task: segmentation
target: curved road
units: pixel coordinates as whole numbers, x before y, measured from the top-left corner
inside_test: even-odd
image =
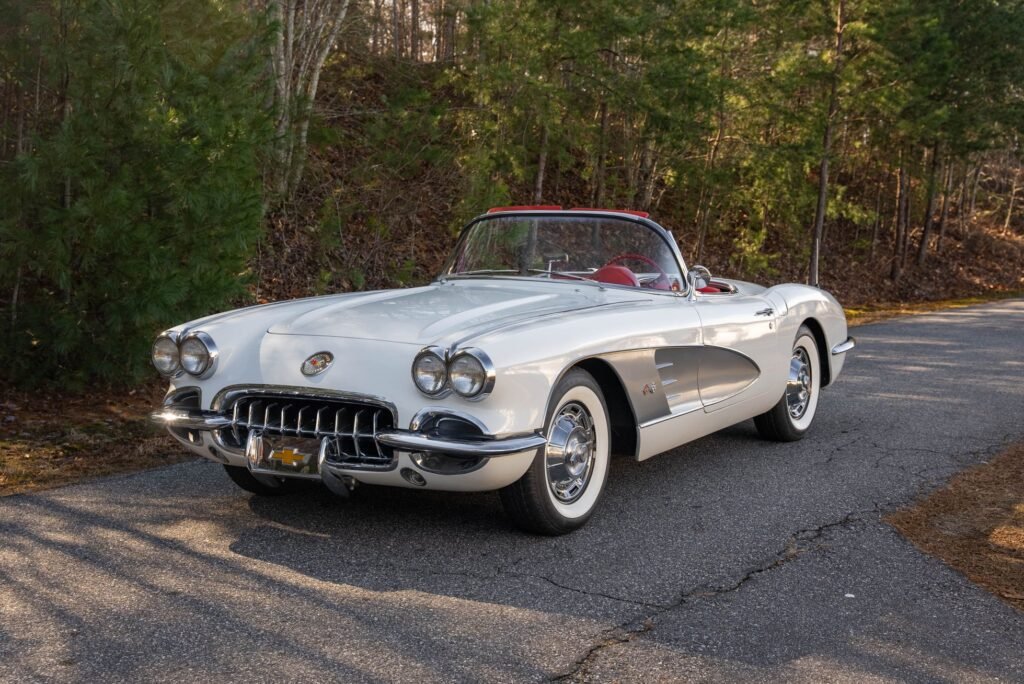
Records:
[[[1024,680],[1024,616],[912,547],[880,518],[1024,435],[1024,301],[1017,300],[859,327],[859,344],[838,384],[824,392],[812,433],[797,445],[761,442],[748,422],[641,464],[617,459],[602,507],[586,528],[563,539],[533,538],[509,529],[496,495],[452,495],[362,488],[351,502],[337,501],[313,489],[285,499],[255,499],[237,490],[215,464],[194,463],[0,500],[0,680],[125,681],[197,680],[494,681],[582,680],[953,681]]]

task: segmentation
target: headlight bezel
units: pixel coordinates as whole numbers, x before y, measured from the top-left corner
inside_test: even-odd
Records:
[[[494,365],[489,356],[479,348],[469,347],[457,351],[449,358],[447,368],[449,377],[448,381],[449,385],[456,394],[464,399],[471,401],[480,401],[489,395],[493,390],[496,378],[496,373]],[[480,382],[480,387],[475,392],[463,393],[457,389],[451,379],[451,371],[453,364],[465,357],[473,359],[479,366],[483,376]]]
[[[159,334],[151,346],[151,362],[158,372],[165,377],[171,378],[180,377],[185,372],[180,363],[180,351],[177,333],[171,332],[167,332]],[[168,340],[173,348],[175,363],[172,369],[165,371],[156,363],[156,351],[157,345],[163,340]]]
[[[179,365],[182,371],[198,379],[205,379],[211,376],[216,370],[219,358],[219,350],[211,337],[206,333],[202,331],[194,331],[186,334],[178,340],[179,355]],[[193,340],[199,342],[206,351],[207,360],[203,367],[197,371],[188,370],[182,360],[183,355],[182,349],[185,344]]]
[[[439,399],[444,397],[451,393],[448,372],[448,362],[447,355],[444,349],[434,346],[423,348],[414,358],[411,368],[411,376],[414,384],[419,391],[425,395],[435,399]],[[443,375],[440,385],[437,389],[432,391],[421,386],[417,379],[417,373],[421,360],[430,357],[435,357],[440,363]]]

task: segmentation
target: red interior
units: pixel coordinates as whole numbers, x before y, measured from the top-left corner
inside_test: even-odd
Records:
[[[602,266],[589,277],[593,280],[604,283],[639,287],[640,284],[635,274],[629,268],[615,264]]]
[[[708,285],[703,287],[698,288],[698,292],[705,293],[721,293],[726,291],[714,285]]]

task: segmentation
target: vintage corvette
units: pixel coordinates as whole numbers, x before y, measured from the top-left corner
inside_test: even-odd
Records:
[[[704,267],[687,270],[673,235],[641,212],[546,207],[497,207],[466,225],[441,276],[424,287],[324,296],[265,305],[214,315],[171,328],[157,337],[152,350],[154,366],[172,382],[162,408],[150,416],[189,450],[223,465],[234,483],[255,494],[277,494],[294,478],[314,479],[343,497],[358,483],[456,491],[498,491],[511,521],[529,531],[556,535],[580,527],[591,516],[604,489],[613,453],[642,460],[752,417],[762,437],[789,442],[805,436],[815,415],[821,389],[835,381],[853,344],[840,304],[824,290],[794,283],[770,287],[713,277]]]

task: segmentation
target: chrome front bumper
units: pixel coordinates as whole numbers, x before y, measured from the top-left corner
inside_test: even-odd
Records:
[[[431,453],[471,457],[492,457],[513,454],[539,448],[546,444],[546,438],[537,433],[529,435],[503,438],[486,437],[463,439],[436,436],[419,432],[390,428],[375,432],[376,439],[382,444],[401,451],[423,453]],[[169,428],[213,432],[231,427],[234,421],[231,415],[214,411],[165,407],[150,414],[151,421]]]

